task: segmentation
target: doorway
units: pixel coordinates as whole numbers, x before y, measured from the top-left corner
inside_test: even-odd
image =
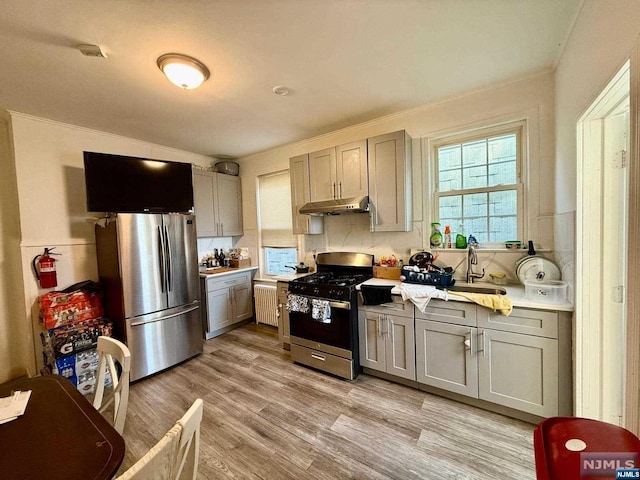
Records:
[[[625,349],[628,241],[627,234],[629,203],[628,163],[630,147],[630,69],[628,61],[578,121],[577,128],[578,148],[577,251],[576,300],[576,415],[600,420],[624,426]]]

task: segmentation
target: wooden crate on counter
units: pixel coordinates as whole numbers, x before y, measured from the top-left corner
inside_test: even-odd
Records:
[[[246,268],[251,266],[251,259],[231,259],[228,265],[232,268]]]
[[[401,269],[400,267],[380,266],[373,266],[373,272],[374,278],[379,278],[393,280],[399,280],[400,276]]]

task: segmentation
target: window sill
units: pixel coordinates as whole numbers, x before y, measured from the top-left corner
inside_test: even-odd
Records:
[[[481,252],[496,253],[494,252],[505,253],[528,253],[528,248],[513,249],[501,248],[491,248],[475,247],[476,251]],[[470,249],[468,247],[463,249],[453,248],[431,248],[427,250],[434,252],[466,252]],[[536,253],[550,253],[554,251],[551,249],[536,249]]]

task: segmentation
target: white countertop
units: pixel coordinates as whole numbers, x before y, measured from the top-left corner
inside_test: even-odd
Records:
[[[252,267],[247,267],[228,270],[223,271],[219,272],[208,273],[200,272],[199,275],[202,278],[219,277],[236,274],[242,272],[256,270],[260,267],[256,266],[250,266]]]
[[[518,307],[562,311],[574,311],[574,306],[568,302],[558,303],[546,303],[533,301],[525,297],[525,288],[521,285],[503,285],[485,284],[494,287],[504,288],[507,292],[506,296],[512,301],[514,307]],[[391,280],[385,279],[373,278],[363,283],[365,285],[393,285],[394,287],[391,291],[392,294],[400,295],[400,280]],[[463,297],[458,296],[450,294],[450,301],[470,302],[471,301]]]
[[[302,273],[298,274],[295,273],[273,277],[276,281],[287,282],[303,277],[310,275],[316,272],[310,272],[306,273]]]

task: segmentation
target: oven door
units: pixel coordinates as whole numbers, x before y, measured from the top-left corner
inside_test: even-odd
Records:
[[[291,337],[297,337],[314,342],[327,345],[346,350],[351,351],[353,346],[352,341],[352,325],[354,320],[352,316],[351,302],[333,301],[325,299],[318,299],[329,301],[330,311],[330,322],[326,323],[313,319],[310,310],[308,313],[294,312],[289,312],[290,328]],[[311,301],[315,297],[306,297]]]

